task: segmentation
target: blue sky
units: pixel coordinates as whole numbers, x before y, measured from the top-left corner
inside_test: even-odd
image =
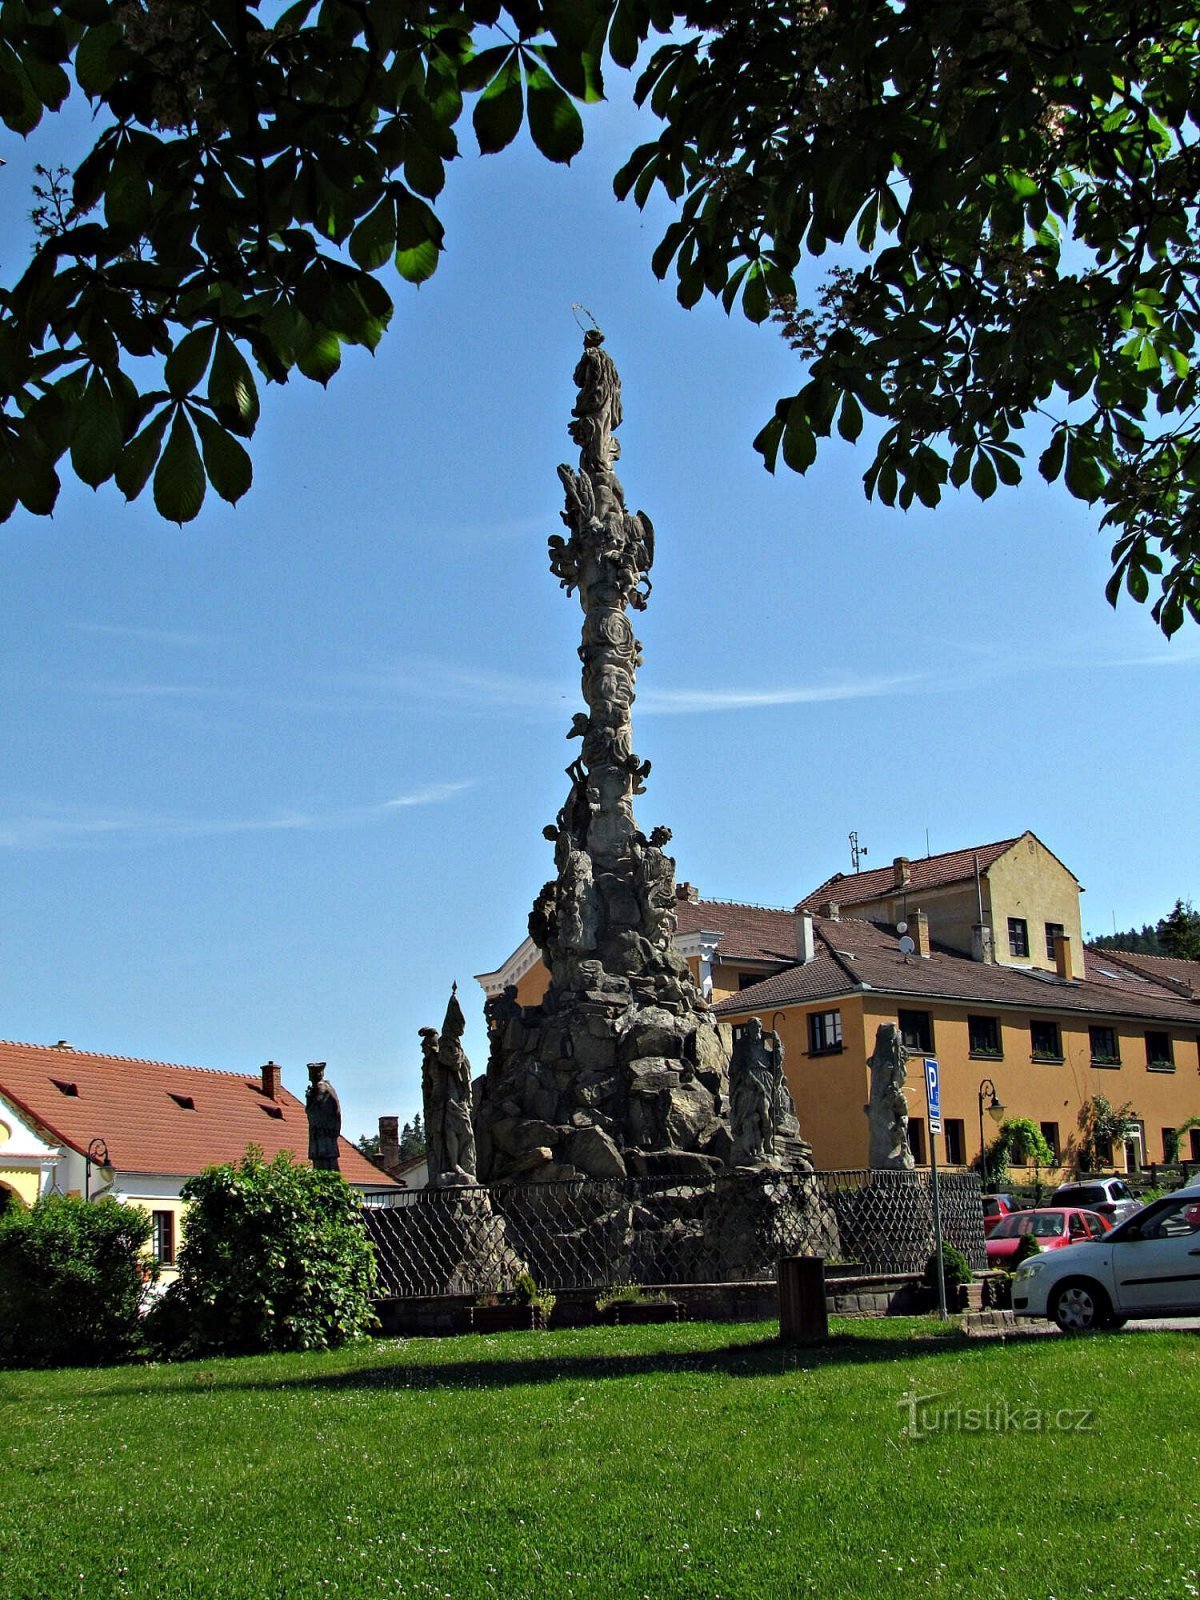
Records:
[[[836,442],[804,479],[764,472],[750,442],[800,368],[777,334],[706,304],[686,313],[648,268],[666,216],[614,201],[610,175],[645,130],[629,106],[613,103],[586,117],[587,147],[568,172],[522,148],[456,164],[440,205],[449,247],[436,277],[417,292],[395,280],[396,318],[375,358],[353,351],[326,392],[300,379],[265,395],[251,492],[235,510],[215,499],[182,531],[115,491],[66,487],[52,522],[17,515],[3,530],[0,863],[4,917],[0,1034],[13,1038],[246,1071],[273,1056],[300,1093],[308,1059],[326,1059],[351,1137],[419,1108],[419,1026],[439,1023],[455,979],[472,1022],[466,1043],[477,1071],[486,1057],[476,973],[497,966],[523,937],[530,902],[553,866],[541,831],[565,797],[581,612],[550,575],[544,549],[562,503],[555,465],[576,458],[566,433],[581,335],[570,308],[579,301],[600,321],[625,384],[622,476],[629,502],[653,518],[659,538],[635,716],[635,747],[654,763],[638,822],[671,826],[679,873],[708,896],[788,905],[849,862],[848,831],[856,829],[872,865],[1034,830],[1083,882],[1085,930],[1154,921],[1196,886],[1197,780],[1193,735],[1200,633],[1162,640],[1144,608],[1104,602],[1109,541],[1065,491],[1036,482],[981,503],[953,494],[937,512],[892,513],[862,498],[867,451]],[[0,149],[4,273],[19,256],[32,162],[57,159],[67,128]]]

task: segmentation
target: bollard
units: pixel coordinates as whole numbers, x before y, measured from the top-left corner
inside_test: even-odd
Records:
[[[828,1322],[823,1258],[818,1256],[789,1256],[780,1258],[777,1263],[781,1342],[793,1344],[816,1344],[828,1340]]]

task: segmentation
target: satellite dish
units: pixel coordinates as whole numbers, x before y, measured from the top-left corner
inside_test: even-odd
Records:
[[[898,947],[901,953],[906,956],[914,952],[916,947],[915,942],[911,937],[905,936],[899,940]]]
[[[907,933],[908,929],[908,925],[906,921],[901,921],[896,924],[896,930],[899,935],[903,935]]]

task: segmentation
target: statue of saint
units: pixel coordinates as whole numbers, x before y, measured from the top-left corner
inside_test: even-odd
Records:
[[[465,1029],[465,1019],[453,985],[441,1032],[431,1028],[422,1028],[422,1081],[429,1187],[476,1183],[476,1149],[471,1114],[471,1067],[460,1042]]]
[[[336,1092],[324,1075],[326,1062],[313,1062],[308,1064],[310,1082],[306,1094],[305,1105],[309,1131],[309,1157],[312,1167],[318,1170],[339,1171],[339,1139],[342,1123],[340,1105]]]
[[[729,1163],[734,1167],[768,1164],[775,1156],[775,1136],[782,1106],[781,1095],[788,1093],[782,1083],[782,1050],[777,1033],[764,1033],[761,1021],[753,1016],[744,1026],[734,1046],[730,1062],[729,1087],[733,1144]]]
[[[907,1050],[895,1024],[887,1023],[878,1026],[874,1052],[867,1063],[870,1069],[870,1100],[865,1110],[869,1120],[870,1141],[869,1164],[872,1169],[893,1170],[910,1170],[915,1166],[908,1140],[908,1105],[905,1091]]]

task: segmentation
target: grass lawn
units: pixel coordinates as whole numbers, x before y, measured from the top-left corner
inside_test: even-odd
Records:
[[[1010,1600],[1112,1596],[1127,1600],[1194,1600],[1200,1590],[1200,1341],[1195,1334],[1136,1332],[1090,1339],[970,1344],[932,1322],[836,1322],[830,1344],[818,1352],[786,1352],[770,1340],[772,1325],[689,1324],[371,1343],[335,1354],[0,1377],[0,1595],[6,1600],[415,1596],[685,1600],[833,1600],[929,1594]],[[910,1394],[932,1395],[907,1434]]]

